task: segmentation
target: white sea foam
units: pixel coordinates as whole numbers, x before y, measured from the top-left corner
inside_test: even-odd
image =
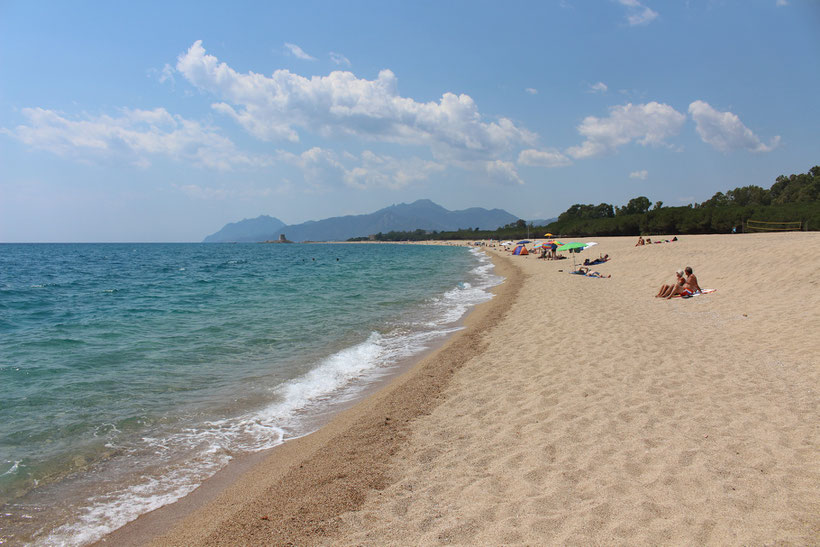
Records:
[[[8,475],[11,475],[15,473],[19,467],[21,460],[16,460],[18,461],[9,462],[7,463],[12,463],[11,467],[6,471],[1,474],[0,473],[0,477]]]

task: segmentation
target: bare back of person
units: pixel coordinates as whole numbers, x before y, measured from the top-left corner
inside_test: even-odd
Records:
[[[697,278],[690,267],[688,267],[684,270],[686,274],[686,280],[684,286],[692,293],[698,292],[702,290],[698,283],[698,279]]]

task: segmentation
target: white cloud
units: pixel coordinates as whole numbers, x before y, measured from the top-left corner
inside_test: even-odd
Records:
[[[538,94],[538,90],[534,88],[528,87],[529,88],[525,88],[525,92],[530,93],[528,94],[534,95]]]
[[[643,145],[662,145],[666,139],[677,134],[687,118],[669,105],[651,102],[646,104],[638,105],[628,104],[611,108],[609,118],[599,118],[592,116],[586,117],[577,129],[587,140],[579,146],[568,148],[567,153],[576,159],[594,156],[614,151],[618,147],[636,140]]]
[[[790,5],[789,4],[788,0],[776,0],[776,6],[781,7],[786,6]]]
[[[595,93],[606,93],[608,89],[608,86],[602,82],[598,82],[598,83],[589,86],[590,88],[590,92]]]
[[[286,70],[277,70],[269,77],[255,73],[240,74],[213,56],[206,54],[200,40],[178,58],[177,69],[192,84],[217,96],[224,101],[213,105],[214,109],[231,117],[259,139],[299,141],[299,129],[324,137],[338,136],[409,145],[429,146],[437,157],[472,159],[497,157],[516,145],[534,142],[537,137],[504,117],[495,122],[484,122],[471,96],[445,93],[438,102],[421,103],[399,95],[396,76],[389,70],[382,70],[375,80],[358,79],[352,72],[335,71],[326,76],[303,77]]]
[[[21,125],[12,130],[2,130],[28,145],[80,161],[90,161],[113,158],[124,159],[138,166],[147,167],[153,157],[164,156],[179,161],[187,161],[201,167],[226,170],[239,166],[257,166],[269,164],[269,158],[250,156],[239,152],[231,140],[196,122],[172,115],[164,109],[144,110],[123,109],[118,117],[105,115],[97,116],[86,115],[80,119],[69,119],[54,111],[37,108],[24,108],[21,113],[28,119],[28,125]]]
[[[737,149],[744,149],[754,152],[768,152],[774,149],[779,143],[781,137],[775,136],[768,145],[763,143],[756,135],[741,122],[738,116],[730,112],[719,112],[706,102],[698,100],[693,102],[689,106],[689,112],[696,124],[696,130],[702,140],[720,151],[725,152]]]
[[[302,50],[302,48],[297,45],[290,43],[285,43],[284,45],[287,51],[296,58],[304,60],[315,61],[316,59]]]
[[[629,12],[627,18],[628,21],[631,26],[643,25],[647,24],[658,17],[658,13],[642,4],[637,0],[618,0],[620,4],[627,7]]]
[[[629,176],[630,178],[635,179],[646,180],[648,176],[648,171],[646,170],[642,170],[638,171],[630,172]]]
[[[159,74],[158,79],[160,83],[165,83],[166,81],[170,81],[172,85],[175,83],[174,74],[175,70],[170,65],[166,63],[162,70]]]
[[[351,66],[350,60],[343,55],[335,52],[330,52],[330,57],[332,61],[337,65],[349,67]]]
[[[520,152],[518,158],[519,165],[546,167],[558,167],[571,165],[572,161],[565,155],[559,151],[554,149],[539,150],[533,149],[527,149]]]
[[[444,166],[436,162],[423,160],[417,157],[409,158],[397,158],[385,155],[380,156],[366,149],[361,155],[361,164],[345,172],[344,179],[347,184],[356,188],[363,189],[375,187],[385,187],[395,189],[404,187],[414,182],[426,180],[434,173],[444,170]]]
[[[407,158],[398,158],[387,155],[378,155],[368,149],[358,156],[346,152],[340,155],[331,150],[314,147],[298,155],[283,151],[279,152],[278,158],[283,161],[300,169],[308,186],[315,189],[325,188],[328,182],[341,180],[349,186],[360,189],[379,187],[398,189],[420,181],[428,180],[431,175],[444,170],[444,165],[431,161],[415,157]]]
[[[495,160],[485,162],[485,169],[491,180],[496,183],[505,184],[525,184],[518,174],[513,163],[500,160]]]

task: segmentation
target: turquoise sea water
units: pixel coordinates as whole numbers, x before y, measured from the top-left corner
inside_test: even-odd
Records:
[[[365,388],[455,330],[467,308],[491,297],[486,289],[498,282],[485,255],[459,247],[386,245],[132,244],[38,244],[34,245],[0,245],[0,544],[86,544],[146,512],[183,496],[237,455],[268,448],[316,428],[318,417],[360,395]]]

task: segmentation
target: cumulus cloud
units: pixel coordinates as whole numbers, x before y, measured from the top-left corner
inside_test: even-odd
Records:
[[[648,171],[646,170],[640,170],[638,171],[630,172],[629,177],[633,179],[646,180],[648,176]]]
[[[741,122],[738,116],[730,112],[720,112],[704,101],[696,100],[689,105],[689,112],[696,124],[696,131],[702,140],[722,152],[726,152],[737,149],[744,149],[754,152],[768,152],[774,149],[779,143],[781,137],[775,136],[768,145],[763,143],[756,135]]]
[[[395,189],[404,187],[414,182],[426,180],[434,173],[442,171],[444,166],[433,161],[427,161],[416,157],[410,158],[397,158],[387,155],[378,155],[366,149],[361,155],[361,164],[345,172],[344,179],[348,185],[361,189],[377,187],[385,187]]]
[[[500,160],[496,160],[492,161],[487,161],[485,164],[486,171],[492,182],[503,184],[524,184],[524,181],[522,180],[517,172],[513,163]]]
[[[296,58],[304,60],[315,61],[316,59],[302,50],[302,48],[297,45],[290,43],[285,43],[284,45],[287,51]]]
[[[536,136],[505,118],[492,122],[483,120],[472,98],[464,94],[445,93],[438,102],[421,103],[398,94],[397,77],[389,70],[382,70],[375,80],[358,79],[352,72],[335,71],[326,76],[303,77],[286,70],[277,70],[270,77],[255,73],[241,74],[205,51],[200,40],[178,58],[177,69],[192,85],[218,96],[222,101],[213,105],[215,110],[231,117],[251,134],[263,140],[282,140],[299,141],[299,130],[325,137],[345,136],[406,145],[429,146],[437,158],[469,158],[496,157],[516,145],[535,142]]]
[[[590,92],[595,93],[606,93],[608,89],[608,86],[602,82],[597,82],[597,83],[589,86],[590,88]]]
[[[379,155],[367,149],[358,156],[348,153],[338,154],[332,150],[314,147],[300,154],[296,154],[280,151],[278,155],[279,160],[299,168],[309,186],[319,188],[326,186],[326,181],[341,180],[349,186],[359,189],[379,187],[395,189],[405,187],[412,183],[427,180],[432,174],[445,170],[444,165],[417,157],[399,158],[387,155]]]
[[[150,165],[151,158],[163,156],[179,161],[187,161],[201,167],[226,170],[239,166],[258,166],[270,163],[268,158],[243,154],[236,147],[232,141],[200,123],[172,115],[164,109],[144,110],[122,109],[119,116],[85,116],[80,119],[69,119],[54,111],[40,108],[24,108],[21,113],[28,119],[28,124],[4,131],[28,145],[62,156],[83,161],[91,161],[109,158],[124,159],[142,167]]]
[[[534,88],[528,87],[529,88],[525,88],[525,92],[534,95],[538,94],[538,90]]]
[[[520,152],[518,158],[518,163],[521,165],[543,167],[558,167],[571,165],[572,161],[565,155],[559,151],[554,149],[537,150],[535,149],[527,149]]]
[[[567,154],[577,159],[589,157],[611,152],[623,145],[636,141],[643,145],[662,145],[666,139],[677,134],[687,118],[669,105],[652,102],[646,104],[638,105],[628,104],[611,108],[609,117],[603,118],[591,116],[584,119],[577,131],[587,139],[580,146],[572,147],[567,150]]]
[[[343,55],[335,52],[330,52],[330,58],[336,65],[350,67],[351,65],[350,60]]]
[[[643,5],[637,0],[618,0],[620,4],[628,8],[627,20],[631,26],[643,25],[647,24],[659,16],[659,14],[650,8]]]

